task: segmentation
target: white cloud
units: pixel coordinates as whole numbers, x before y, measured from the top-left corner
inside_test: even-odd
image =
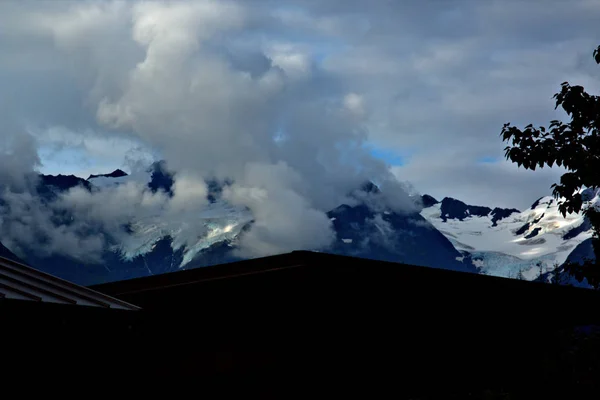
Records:
[[[364,99],[359,95],[355,93],[348,93],[344,98],[343,102],[345,107],[352,113],[360,117],[364,115],[365,113]]]
[[[170,212],[184,212],[194,210],[199,210],[208,203],[207,198],[208,190],[204,180],[193,176],[187,176],[183,174],[178,174],[172,188],[174,196],[173,197],[169,204]]]
[[[392,171],[399,177],[412,177],[411,181],[419,188],[426,187],[431,188],[426,193],[440,200],[444,197],[451,197],[459,199],[469,204],[496,207],[517,208],[522,210],[530,207],[533,202],[540,197],[551,194],[550,186],[559,179],[564,170],[556,168],[552,169],[545,168],[534,171],[529,171],[512,164],[503,162],[479,162],[474,158],[468,158],[461,154],[437,152],[424,156],[413,156],[411,162],[404,166],[393,167]],[[484,176],[495,184],[493,185],[482,184],[479,177]],[[447,179],[448,174],[454,177],[451,180]],[[441,169],[446,172],[440,174]]]
[[[0,189],[4,186],[18,190],[24,190],[26,183],[25,178],[36,170],[41,163],[37,153],[37,144],[32,136],[24,133],[7,132],[4,136],[0,137],[0,158],[2,161],[2,166],[0,169]]]
[[[438,197],[450,195],[472,204],[521,206],[546,193],[560,170],[525,173],[507,163],[479,164],[481,157],[502,157],[503,144],[498,135],[504,122],[544,124],[555,117],[551,96],[565,78],[592,90],[600,88],[599,75],[589,53],[600,40],[597,24],[600,10],[587,0],[548,4],[541,2],[445,2],[433,8],[418,3],[350,0],[290,1],[257,0],[252,2],[204,0],[195,2],[5,2],[0,5],[0,80],[8,101],[0,100],[1,135],[18,135],[28,127],[43,147],[46,159],[58,164],[58,149],[78,147],[86,158],[139,168],[138,161],[159,153],[179,175],[170,211],[180,216],[203,205],[205,190],[202,177],[233,177],[237,183],[228,191],[229,200],[252,208],[256,222],[243,248],[261,254],[327,243],[331,234],[324,212],[340,204],[348,192],[366,179],[373,179],[388,187],[388,203],[403,211],[412,206],[401,181],[412,181],[418,189]],[[373,158],[364,147],[369,143],[408,155],[403,166],[391,173],[384,162]],[[168,204],[145,196],[139,188],[129,186],[111,194],[147,209]],[[34,151],[25,153],[14,171],[33,171],[39,163]],[[94,202],[83,194],[72,193],[69,201]],[[115,220],[123,219],[140,210],[123,209]],[[98,210],[110,220],[111,210],[98,203]],[[277,133],[285,140],[272,140]],[[100,196],[108,204],[117,204]]]
[[[266,54],[272,61],[273,65],[282,69],[286,75],[294,79],[300,79],[308,77],[311,74],[312,62],[310,55],[300,49],[288,44],[277,44],[266,50]]]
[[[296,172],[283,163],[273,165],[257,164],[249,164],[242,184],[235,184],[224,191],[224,198],[235,205],[246,206],[250,209],[255,221],[250,232],[243,236],[240,244],[239,253],[244,256],[260,256],[291,251],[299,249],[318,249],[330,244],[335,236],[332,230],[331,222],[325,213],[317,209],[302,195],[306,184]]]

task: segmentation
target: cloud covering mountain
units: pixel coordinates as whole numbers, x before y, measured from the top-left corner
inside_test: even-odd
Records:
[[[207,181],[231,180],[221,195],[230,206],[249,209],[254,223],[237,248],[241,255],[254,256],[329,245],[335,240],[334,227],[326,213],[341,204],[355,202],[347,194],[368,179],[381,186],[385,205],[400,213],[416,211],[405,180],[434,195],[451,195],[484,205],[493,191],[497,205],[519,207],[545,192],[561,171],[527,174],[504,162],[480,163],[484,157],[499,157],[502,146],[496,134],[505,120],[542,123],[554,117],[550,97],[560,81],[572,78],[592,89],[599,87],[587,64],[587,54],[597,40],[600,9],[595,2],[581,0],[568,4],[526,4],[528,19],[514,2],[446,2],[433,8],[411,3],[380,1],[220,1],[204,0],[184,2],[136,2],[100,1],[68,2],[3,2],[0,6],[0,77],[3,93],[0,108],[0,147],[4,154],[0,178],[3,194],[0,240],[11,249],[36,243],[39,252],[74,254],[81,259],[94,259],[105,246],[125,239],[127,223],[160,217],[165,230],[178,223],[188,245],[207,232],[204,219],[192,219],[209,205]],[[132,173],[128,183],[89,190],[80,186],[61,192],[51,202],[37,195],[36,170],[77,171],[81,176],[108,172],[118,166]],[[148,190],[144,167],[160,158],[176,173],[172,193]],[[372,147],[389,148],[405,160],[394,168],[373,154]],[[546,35],[539,35],[540,28],[552,22],[556,26]],[[54,230],[56,218],[70,216]]]

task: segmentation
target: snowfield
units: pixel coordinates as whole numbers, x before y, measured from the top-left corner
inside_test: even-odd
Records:
[[[129,260],[152,251],[157,242],[168,236],[172,238],[172,247],[175,252],[183,247],[183,261],[178,267],[183,268],[199,253],[217,243],[235,240],[246,225],[251,222],[252,216],[249,211],[228,205],[224,202],[217,202],[208,205],[205,209],[180,216],[180,218],[165,220],[162,215],[155,215],[140,221],[135,221],[131,226],[132,233],[125,242],[115,249],[121,252],[125,260]],[[191,233],[197,232],[199,225],[203,227],[203,234]]]
[[[497,222],[497,226],[492,226],[491,216],[469,216],[461,221],[457,219],[448,219],[445,223],[442,218],[441,202],[422,210],[421,214],[451,241],[455,247],[465,255],[461,261],[471,262],[485,274],[507,277],[514,277],[520,272],[528,279],[534,279],[540,274],[540,267],[536,264],[540,263],[544,273],[553,270],[555,264],[561,265],[576,246],[593,235],[591,230],[582,228],[582,232],[572,231],[584,224],[584,217],[580,214],[568,214],[564,217],[558,212],[558,202],[551,195],[540,199],[528,210],[513,214]],[[587,194],[591,204],[600,206],[600,189]]]

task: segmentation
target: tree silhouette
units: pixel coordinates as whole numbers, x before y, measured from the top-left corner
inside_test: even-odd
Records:
[[[536,266],[538,270],[538,276],[536,279],[536,281],[543,282],[545,282],[544,270],[544,266],[542,262],[540,261],[539,260],[536,264]]]
[[[593,230],[592,244],[596,260],[586,260],[582,263],[565,263],[565,270],[580,282],[585,278],[595,288],[600,287],[600,272],[596,265],[600,258],[600,210],[585,203],[580,189],[586,188],[595,189],[600,187],[600,96],[589,95],[582,86],[572,86],[567,82],[561,83],[561,91],[555,94],[556,108],[561,107],[571,119],[567,124],[554,119],[547,128],[543,127],[535,128],[531,123],[522,130],[508,123],[504,124],[501,134],[503,141],[511,142],[512,146],[506,146],[505,151],[506,158],[526,169],[534,170],[546,166],[551,167],[555,164],[563,167],[568,171],[561,176],[560,184],[553,184],[553,196],[558,199],[563,198],[558,208],[562,214],[582,212],[589,221]],[[600,45],[592,52],[596,63],[600,65]]]

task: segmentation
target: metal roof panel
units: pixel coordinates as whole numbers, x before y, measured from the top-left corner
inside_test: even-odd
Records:
[[[35,269],[24,264],[0,257],[0,298],[4,298],[46,302],[78,305],[129,310],[137,310],[141,308],[90,289],[56,277]]]

